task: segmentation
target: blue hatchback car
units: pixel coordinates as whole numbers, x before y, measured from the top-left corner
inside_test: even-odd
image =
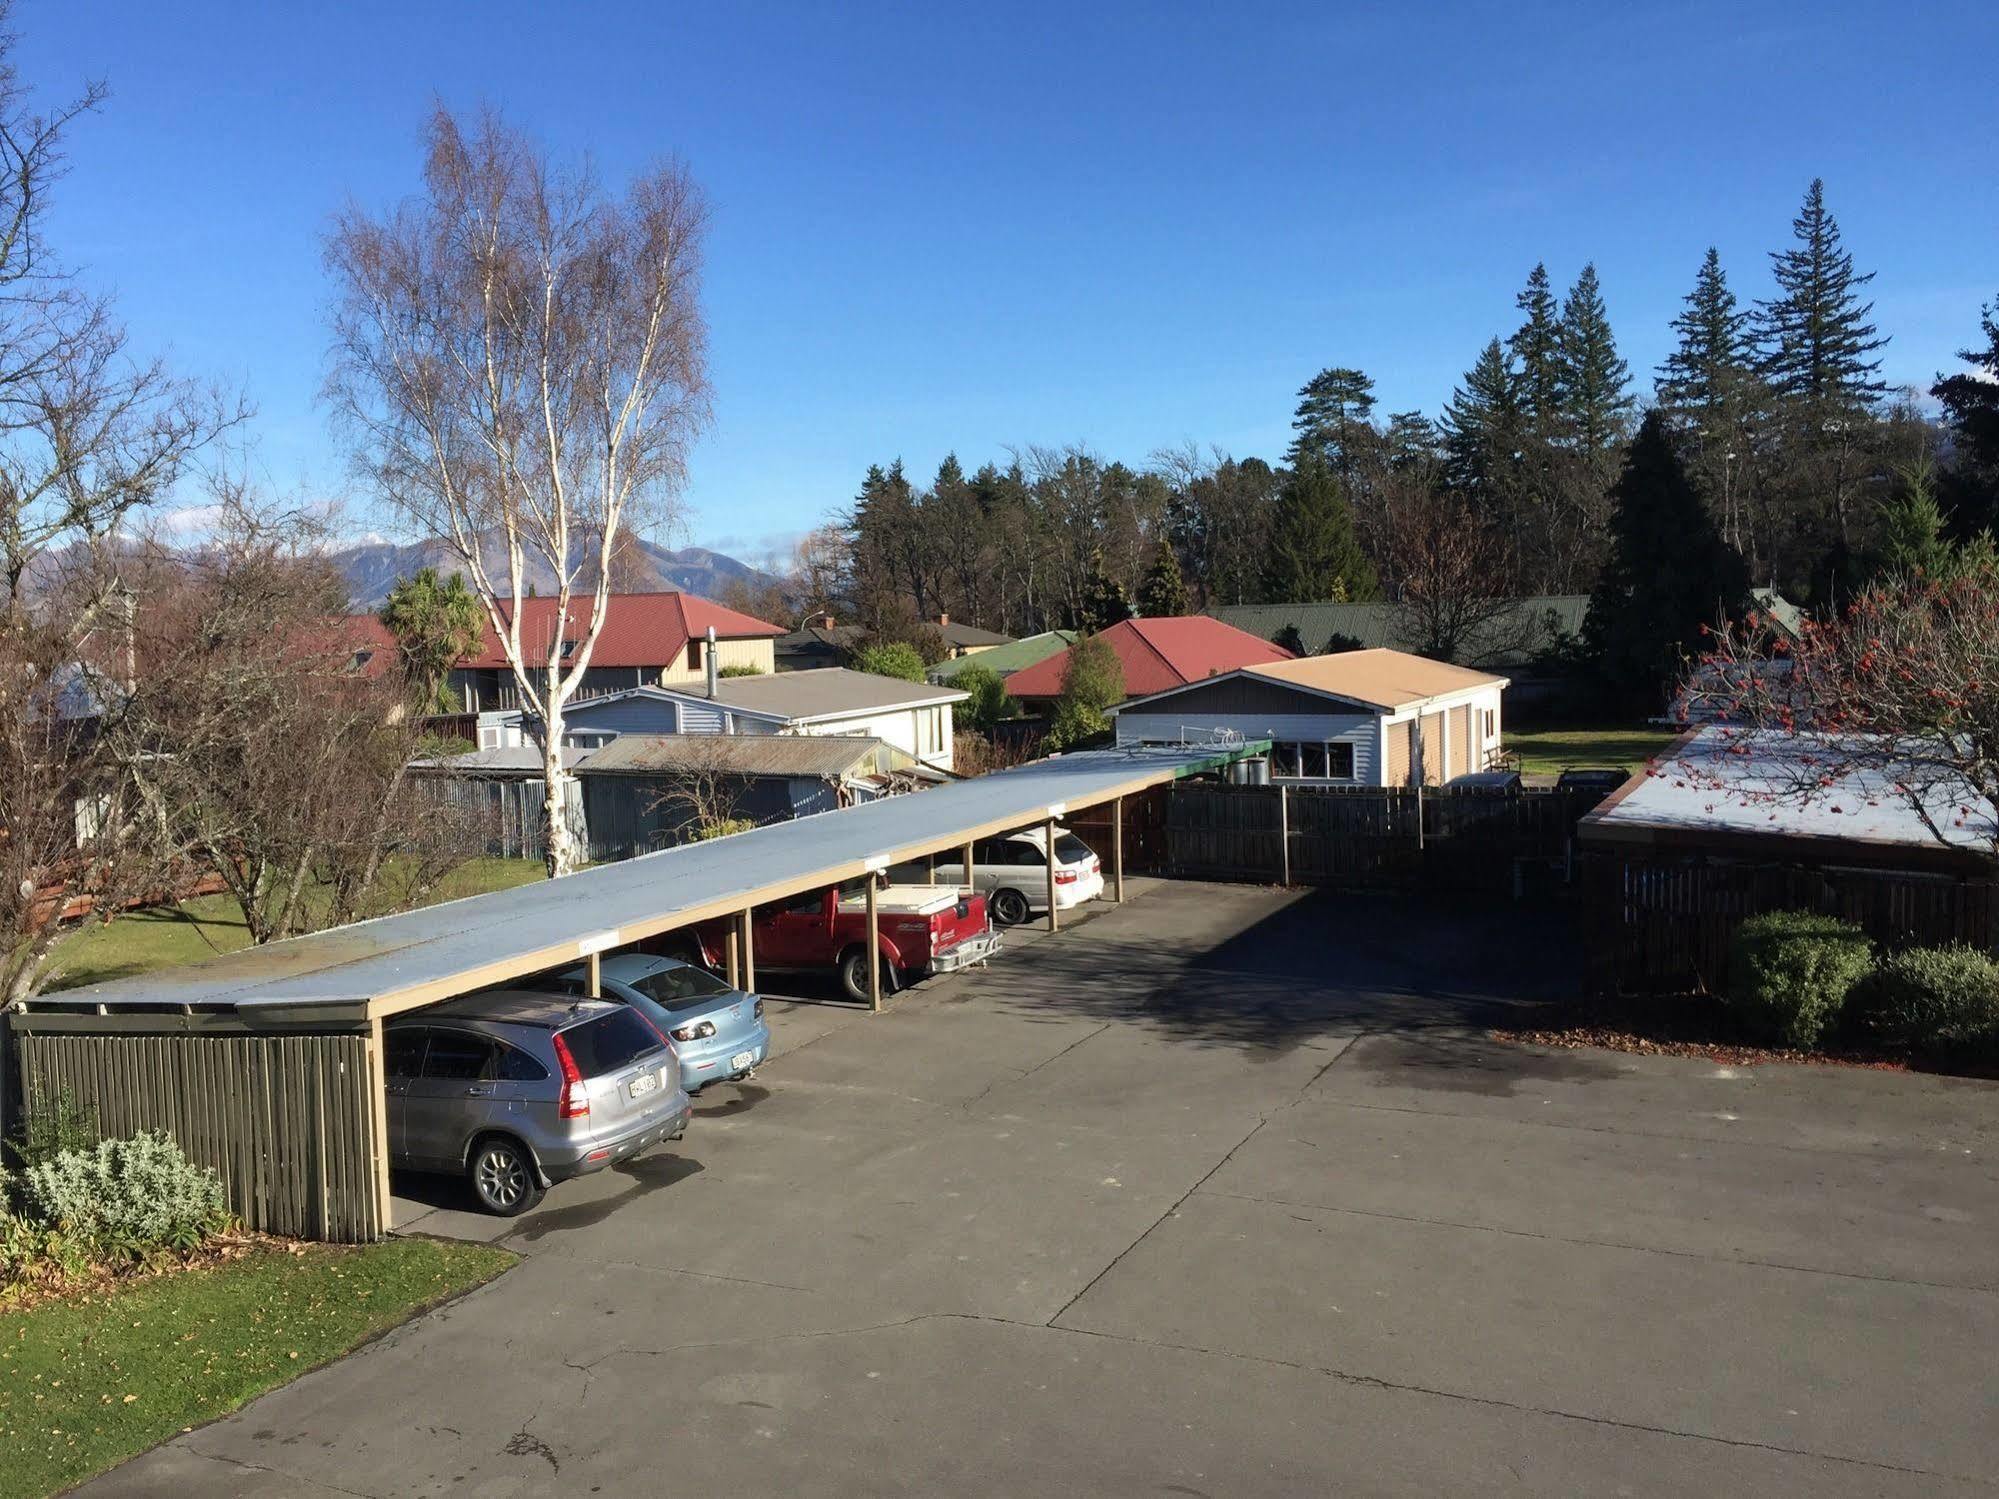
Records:
[[[735,989],[705,969],[674,958],[631,952],[605,956],[600,963],[602,997],[635,1006],[669,1037],[679,1062],[681,1085],[690,1095],[710,1082],[742,1077],[766,1059],[771,1038],[760,996]],[[587,984],[587,968],[578,968],[562,975],[565,988]]]

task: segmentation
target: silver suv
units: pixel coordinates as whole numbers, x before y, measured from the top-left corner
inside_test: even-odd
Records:
[[[464,996],[391,1023],[386,1030],[387,1110],[392,1162],[403,1168],[465,1174],[481,1206],[510,1217],[534,1207],[553,1182],[594,1171],[683,1133],[692,1110],[670,1044],[637,1009],[616,1003],[524,992],[497,991]]]

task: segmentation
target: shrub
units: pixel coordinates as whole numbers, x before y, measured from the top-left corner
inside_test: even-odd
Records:
[[[99,1139],[95,1112],[80,1102],[65,1089],[58,1088],[50,1095],[34,1099],[26,1108],[13,1143],[13,1152],[22,1167],[39,1164],[63,1152],[89,1150]],[[0,1208],[7,1200],[4,1191],[0,1191]],[[0,1189],[5,1185],[4,1173],[0,1173]]]
[[[992,668],[974,665],[959,672],[951,679],[949,686],[968,693],[969,697],[958,710],[963,722],[982,732],[991,732],[1002,720],[1016,716],[1019,707],[1006,691],[1003,678]]]
[[[853,665],[858,671],[921,683],[925,680],[926,664],[923,656],[915,646],[905,642],[895,641],[869,645],[855,655]]]
[[[160,1249],[193,1249],[226,1225],[228,1216],[222,1186],[216,1172],[192,1163],[166,1133],[150,1131],[125,1139],[104,1140],[88,1151],[66,1151],[23,1172],[19,1194],[22,1215],[39,1226],[86,1243],[106,1258],[139,1258]]]
[[[1839,1016],[1850,991],[1873,970],[1871,943],[1860,927],[1811,912],[1772,912],[1746,919],[1735,931],[1730,959],[1730,1002],[1748,1035],[1762,1043],[1807,1048],[1815,1045]]]
[[[1857,1026],[1867,1034],[1889,1044],[1919,1049],[1964,1050],[1999,1045],[1999,964],[1987,953],[1966,945],[1953,945],[1910,949],[1887,956],[1871,978],[1856,991],[1853,1002]]]

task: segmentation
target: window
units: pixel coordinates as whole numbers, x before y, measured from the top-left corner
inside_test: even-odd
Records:
[[[500,1051],[496,1075],[499,1080],[531,1082],[544,1080],[550,1076],[547,1068],[535,1058],[516,1048],[502,1045]]]
[[[559,1033],[584,1077],[596,1077],[620,1070],[648,1054],[662,1049],[666,1043],[649,1022],[629,1007],[582,1022]]]
[[[682,964],[667,968],[630,982],[630,987],[653,1001],[668,1013],[692,1008],[713,998],[731,992],[728,985],[705,970]]]
[[[426,1029],[410,1027],[390,1030],[385,1039],[385,1055],[387,1076],[391,1078],[408,1079],[418,1075],[429,1034]]]
[[[702,659],[701,652],[702,642],[697,639],[690,639],[687,644],[685,666],[688,671],[699,671],[702,666]]]
[[[476,1081],[488,1076],[495,1059],[495,1043],[484,1037],[456,1031],[433,1031],[420,1076],[428,1079]]]
[[[1271,775],[1276,779],[1349,780],[1354,778],[1354,746],[1347,741],[1311,742],[1278,741],[1273,744],[1271,759]]]

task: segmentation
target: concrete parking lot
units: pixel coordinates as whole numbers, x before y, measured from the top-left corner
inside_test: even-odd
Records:
[[[1518,914],[1372,897],[1139,881],[1132,902],[1022,943],[994,969],[927,984],[878,1018],[826,1003],[776,1006],[781,1055],[751,1082],[711,1089],[684,1144],[554,1192],[534,1215],[506,1224],[421,1200],[404,1208],[414,1231],[504,1237],[525,1259],[498,1282],[89,1486],[91,1495],[575,1494],[685,1491],[834,1494],[1923,1494],[1988,1492],[1999,1469],[1999,1088],[1978,1082],[1827,1068],[1731,1069],[1700,1061],[1507,1047],[1483,1028],[1570,983],[1562,930]]]

